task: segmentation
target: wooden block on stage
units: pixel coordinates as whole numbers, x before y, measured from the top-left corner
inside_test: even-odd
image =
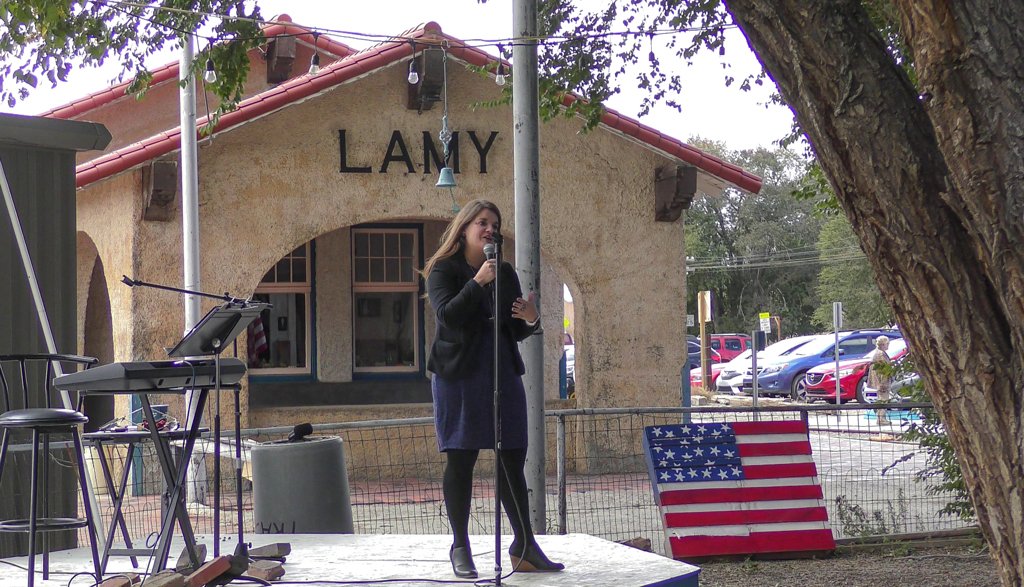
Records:
[[[168,569],[164,570],[152,575],[143,582],[142,587],[184,587],[186,579],[184,575]]]
[[[123,573],[112,577],[102,582],[98,587],[133,587],[141,583],[141,577],[135,573]]]
[[[186,548],[182,550],[175,566],[175,571],[184,575],[188,575],[195,570],[195,569],[188,554],[188,549]],[[203,544],[196,544],[196,552],[200,566],[205,562],[207,553],[207,547]]]
[[[230,557],[226,556],[222,556],[213,559],[188,576],[183,587],[201,587],[206,585],[230,569],[231,566]]]
[[[283,576],[285,571],[281,563],[273,561],[262,560],[258,560],[251,563],[245,575],[260,579],[264,581],[273,581]]]
[[[262,546],[250,549],[249,554],[250,558],[282,558],[290,554],[291,550],[290,543],[275,543],[268,545]]]

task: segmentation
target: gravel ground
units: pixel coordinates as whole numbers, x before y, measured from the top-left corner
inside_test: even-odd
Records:
[[[847,553],[824,559],[771,561],[709,562],[701,565],[700,583],[701,587],[895,587],[999,587],[1000,583],[994,562],[987,556],[966,548],[916,550],[903,557],[899,551]]]

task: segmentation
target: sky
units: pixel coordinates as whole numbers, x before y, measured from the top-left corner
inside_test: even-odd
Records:
[[[739,30],[727,32],[725,57],[705,51],[690,68],[678,60],[679,72],[684,74],[684,93],[675,99],[683,106],[681,112],[662,104],[639,121],[683,141],[696,137],[723,142],[731,151],[761,147],[769,148],[790,130],[793,121],[789,109],[778,105],[765,106],[773,90],[770,82],[749,92],[740,91],[737,84],[726,88],[724,81],[725,73],[740,79],[761,69]],[[489,0],[482,5],[475,0],[447,0],[440,2],[401,0],[378,0],[371,2],[324,2],[320,0],[258,0],[265,19],[286,12],[295,23],[336,30],[387,35],[397,34],[428,21],[437,22],[445,33],[460,39],[504,39],[512,36],[512,0]],[[12,109],[4,105],[2,110],[22,114],[37,114],[108,86],[118,71],[112,62],[102,69],[75,69],[66,82],[53,89],[44,83],[27,99]],[[644,96],[628,76],[622,80],[622,92],[608,103],[608,107],[636,119]],[[155,55],[148,65],[154,67],[177,60],[177,51],[168,49]],[[654,48],[663,64],[672,58],[669,52],[656,42]],[[358,49],[371,44],[326,33]],[[496,47],[483,47],[489,53],[497,55]],[[732,69],[723,71],[722,61],[727,61]],[[583,0],[599,7],[601,0]]]

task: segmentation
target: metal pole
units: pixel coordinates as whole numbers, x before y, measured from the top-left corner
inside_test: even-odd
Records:
[[[198,178],[197,167],[196,115],[195,79],[190,70],[194,59],[192,34],[181,36],[182,50],[179,65],[179,78],[186,82],[179,92],[180,115],[183,248],[183,288],[192,291],[200,291]],[[185,334],[199,322],[201,315],[200,297],[195,295],[185,295]],[[192,419],[196,413],[196,395],[189,391],[186,395],[187,412]],[[187,426],[191,427],[191,422],[187,422]]]
[[[556,443],[557,472],[558,488],[558,533],[563,535],[567,533],[567,481],[566,424],[566,417],[560,414],[557,418]]]
[[[539,164],[539,93],[536,37],[538,29],[536,0],[513,0],[513,24],[516,40],[513,47],[513,129],[516,256],[517,270],[524,292],[532,292],[533,301],[543,315],[541,300]],[[530,518],[534,533],[546,533],[545,490],[545,445],[543,368],[544,362],[542,330],[538,329],[535,335],[522,342],[521,348],[527,374],[523,378],[527,401],[529,446],[525,473],[530,496]]]

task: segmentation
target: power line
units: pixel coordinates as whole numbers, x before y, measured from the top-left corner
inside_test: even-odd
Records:
[[[139,3],[128,0],[90,0],[93,4],[115,8],[120,6],[197,16],[242,22],[249,22],[263,26],[271,25],[294,26],[343,39],[373,42],[416,42],[417,38],[398,35],[365,33],[315,26],[310,26],[287,21],[275,21],[164,6]],[[569,36],[565,35],[509,37],[490,39],[461,39],[459,47],[474,48],[502,45],[513,46],[524,43],[538,44],[542,45],[567,43],[587,39],[637,36],[648,37],[712,31],[719,32],[738,27],[734,24],[723,24],[711,27],[655,29],[648,31],[631,31],[627,30]],[[134,16],[157,26],[162,26],[179,33],[184,32],[169,25],[151,20],[140,15],[119,11],[125,14]],[[220,37],[197,34],[197,37],[214,42],[222,40]],[[231,37],[235,41],[252,40],[257,38]],[[278,36],[300,36],[308,33],[303,33]]]
[[[697,259],[688,259],[688,267],[695,268],[744,264],[769,261],[776,259],[799,261],[813,260],[819,257],[833,255],[845,255],[856,253],[861,257],[859,246],[850,246],[799,252],[782,252],[723,258],[701,258],[706,260],[697,261]]]
[[[739,264],[729,263],[723,263],[715,265],[710,264],[698,266],[688,265],[686,268],[694,271],[706,271],[710,270],[725,271],[733,271],[783,267],[800,265],[821,264],[831,264],[847,262],[862,261],[868,258],[862,254],[855,254],[839,255],[832,257],[826,257],[772,261]]]

